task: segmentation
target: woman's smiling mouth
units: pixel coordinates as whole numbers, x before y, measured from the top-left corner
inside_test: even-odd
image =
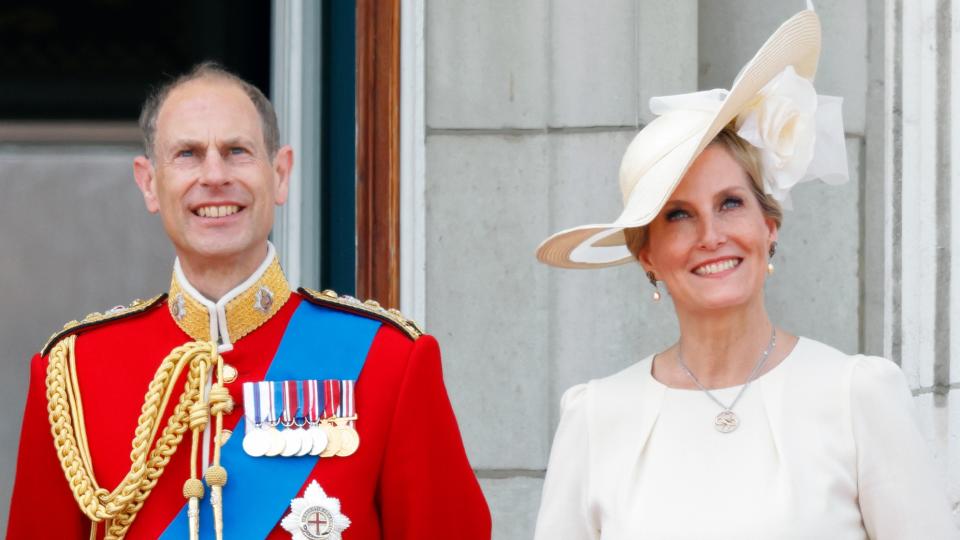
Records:
[[[702,264],[693,269],[693,273],[699,276],[708,276],[724,272],[730,270],[739,266],[743,259],[733,257],[717,261],[713,261]]]

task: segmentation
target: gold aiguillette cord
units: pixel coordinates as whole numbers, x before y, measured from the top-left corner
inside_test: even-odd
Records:
[[[160,364],[147,390],[132,442],[130,470],[112,492],[99,486],[94,475],[85,426],[83,408],[77,379],[75,350],[76,336],[70,336],[57,344],[50,353],[46,376],[48,415],[58,457],[75,499],[83,512],[92,521],[91,538],[95,538],[97,523],[106,522],[105,540],[122,540],[177,449],[188,426],[193,432],[191,455],[191,477],[184,484],[184,495],[202,497],[203,487],[196,475],[196,458],[199,441],[198,433],[205,427],[211,412],[217,415],[217,445],[222,437],[222,413],[232,411],[232,401],[221,380],[210,392],[209,401],[204,399],[203,392],[207,372],[216,366],[219,380],[222,375],[222,359],[217,352],[216,344],[207,342],[189,342],[172,350]],[[183,390],[159,438],[156,437],[163,415],[183,370],[187,371]],[[224,481],[216,485],[207,478],[216,493],[226,481],[226,472],[216,463]],[[191,520],[191,536],[200,527],[198,521]],[[221,522],[217,531],[223,531]],[[201,489],[196,493],[197,483]]]

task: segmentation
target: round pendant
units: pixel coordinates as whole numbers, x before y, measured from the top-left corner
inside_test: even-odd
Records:
[[[306,431],[311,437],[313,442],[309,453],[313,456],[319,456],[326,449],[328,442],[327,432],[323,429],[321,425],[313,425]]]
[[[265,455],[272,457],[281,455],[285,445],[284,439],[279,431],[274,427],[269,427],[263,430],[268,440],[268,446]]]
[[[302,445],[302,441],[297,430],[290,427],[285,427],[280,433],[284,446],[280,455],[286,457],[291,457],[297,454],[300,450]]]
[[[737,415],[733,411],[725,410],[717,414],[714,424],[717,430],[722,433],[729,433],[737,429],[739,422]]]
[[[313,444],[313,437],[308,432],[305,425],[304,427],[298,428],[294,430],[297,434],[301,442],[300,450],[296,454],[296,456],[305,456],[311,452]]]
[[[360,442],[359,434],[357,432],[352,426],[343,426],[340,433],[341,437],[341,446],[336,455],[339,457],[346,457],[355,453],[359,446]]]
[[[325,431],[328,441],[326,446],[319,456],[324,457],[331,457],[337,454],[340,449],[341,441],[341,436],[339,431],[333,424],[327,423],[323,423],[320,427]]]
[[[242,447],[246,454],[252,457],[261,457],[265,455],[270,443],[261,428],[252,427],[249,431],[245,433],[242,443]]]

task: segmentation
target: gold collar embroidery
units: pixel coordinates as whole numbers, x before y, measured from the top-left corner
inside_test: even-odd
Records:
[[[177,261],[173,274],[168,300],[168,309],[176,324],[195,341],[214,341],[224,344],[232,344],[262,325],[278,312],[291,295],[290,287],[281,268],[272,244],[266,259],[252,276],[215,303],[204,297],[187,281]]]

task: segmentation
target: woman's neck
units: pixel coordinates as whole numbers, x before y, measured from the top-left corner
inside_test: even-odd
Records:
[[[679,388],[696,388],[695,384],[687,373],[679,366],[678,355],[682,352],[683,362],[706,388],[720,388],[744,384],[770,344],[773,327],[761,298],[751,304],[722,312],[694,313],[677,310],[680,329],[680,338],[677,344],[658,356],[654,366],[654,376],[668,386]],[[758,375],[775,366],[792,349],[796,338],[777,330],[777,347],[770,352],[763,370]]]

